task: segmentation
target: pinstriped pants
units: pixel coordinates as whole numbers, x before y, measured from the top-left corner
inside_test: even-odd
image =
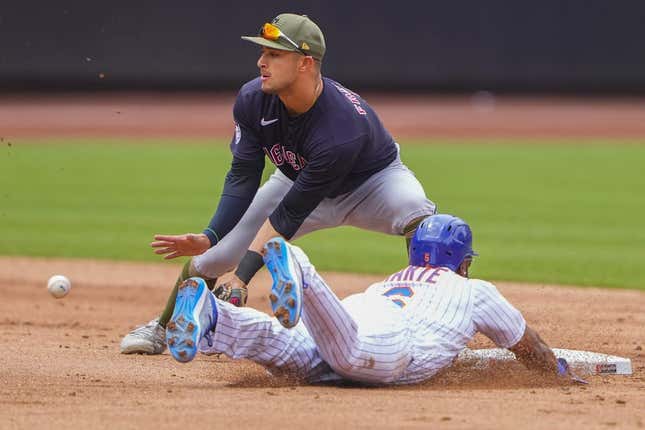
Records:
[[[484,334],[500,347],[509,348],[516,344],[525,332],[526,323],[521,313],[508,302],[491,283],[481,280],[464,278],[447,269],[407,268],[400,272],[410,274],[408,282],[396,279],[374,284],[363,293],[352,295],[341,301],[316,271],[300,248],[289,245],[303,276],[302,320],[292,329],[285,329],[276,319],[254,309],[234,307],[228,303],[217,300],[218,320],[209,345],[204,339],[200,344],[201,351],[224,353],[233,358],[248,358],[264,366],[274,373],[294,374],[310,382],[346,379],[372,384],[409,384],[426,380],[451,363],[477,332]],[[409,289],[407,306],[399,307],[390,292]]]
[[[262,365],[275,374],[291,374],[313,383],[333,380],[346,379],[375,384],[393,383],[400,380],[411,360],[410,334],[399,307],[385,297],[359,294],[348,297],[342,301],[333,292],[299,249],[295,247],[296,257],[302,268],[304,284],[301,320],[293,329],[286,329],[273,317],[251,308],[238,308],[220,300],[216,302],[218,313],[217,326],[212,334],[211,347],[204,338],[200,344],[200,351],[210,353],[223,353],[232,358],[245,358]]]

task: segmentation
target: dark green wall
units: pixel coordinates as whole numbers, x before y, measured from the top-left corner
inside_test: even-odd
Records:
[[[196,0],[176,1],[4,1],[0,9],[0,88],[6,90],[37,89],[186,89],[190,88],[233,89],[254,76],[257,48],[239,39],[239,35],[256,33],[260,25],[282,11],[306,13],[319,23],[326,35],[328,47],[324,73],[356,89],[375,88],[390,90],[423,89],[435,90],[604,91],[629,93],[645,91],[645,1],[544,0],[540,2],[498,0],[481,2],[460,0],[450,1],[243,1],[231,2]]]

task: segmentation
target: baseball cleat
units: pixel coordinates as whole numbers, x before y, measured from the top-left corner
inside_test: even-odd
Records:
[[[300,318],[302,304],[303,284],[302,273],[299,264],[295,259],[289,246],[285,240],[279,236],[268,241],[264,247],[263,259],[273,279],[273,283],[269,297],[273,313],[283,326],[287,328],[292,328],[297,324]]]
[[[166,329],[166,342],[173,358],[180,362],[189,362],[195,357],[200,340],[214,330],[217,320],[217,310],[214,297],[209,290],[204,280],[197,277],[186,279],[179,287],[174,311]]]
[[[120,345],[120,352],[123,354],[144,354],[153,355],[162,354],[166,348],[165,329],[159,325],[158,319],[154,319],[145,325],[137,327],[123,338]]]

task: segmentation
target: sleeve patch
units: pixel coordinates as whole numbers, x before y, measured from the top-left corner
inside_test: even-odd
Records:
[[[238,123],[235,123],[235,131],[234,144],[236,145],[240,142],[242,135],[241,129]]]

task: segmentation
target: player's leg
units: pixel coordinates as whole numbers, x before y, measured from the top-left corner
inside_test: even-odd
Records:
[[[272,294],[278,295],[278,302],[283,298],[284,290],[281,285],[291,283],[293,287],[301,290],[295,295],[287,293],[287,299],[302,300],[301,317],[325,362],[337,373],[349,379],[371,383],[388,383],[397,381],[406,370],[411,355],[408,329],[399,308],[384,297],[361,294],[353,296],[341,302],[317,272],[304,253],[297,247],[288,244],[281,238],[275,238],[268,242],[265,248],[265,262],[274,280]],[[284,305],[289,311],[301,308],[296,302],[295,306]],[[293,317],[287,323],[293,325]]]
[[[343,225],[349,225],[369,230],[394,235],[403,235],[406,239],[406,252],[409,248],[409,243],[417,227],[423,219],[436,212],[436,205],[427,198],[424,189],[411,171],[398,158],[381,171],[376,173],[357,189],[351,193],[332,199],[324,199],[305,221],[294,237],[297,238],[312,231]]]
[[[209,278],[215,278],[235,268],[244,255],[259,229],[294,183],[277,169],[262,187],[257,192],[251,204],[237,225],[223,238],[214,246],[201,255],[194,257],[194,267],[198,273]]]
[[[249,359],[264,366],[275,374],[288,374],[309,380],[320,377],[320,371],[326,367],[305,327],[301,324],[291,330],[285,329],[273,318],[262,312],[249,308],[240,308],[218,299],[210,292],[201,278],[190,278],[180,285],[173,315],[167,326],[166,337],[171,354],[177,361],[188,362],[194,359],[198,350],[207,353],[223,353],[234,359]]]
[[[190,277],[200,277],[206,280],[211,289],[214,285],[216,278],[235,267],[244,254],[261,225],[291,187],[292,182],[277,169],[266,183],[259,189],[251,204],[240,221],[233,230],[214,246],[201,255],[189,259],[184,266],[171,292],[165,307],[160,317],[143,326],[136,328],[123,338],[121,344],[121,353],[129,353],[161,354],[165,348],[165,326],[173,312],[178,287],[182,282]],[[237,298],[242,306],[246,301],[246,288],[227,292],[229,301]]]
[[[348,297],[341,302],[321,278],[311,278],[310,288],[305,292],[303,321],[315,340],[321,355],[335,372],[350,379],[376,384],[397,382],[404,374],[411,360],[410,334],[399,309],[386,299],[364,294],[358,294]]]
[[[134,329],[123,338],[120,345],[120,351],[125,354],[138,353],[143,353],[151,355],[160,354],[166,349],[165,332],[165,327],[171,316],[173,311],[179,285],[187,279],[198,274],[192,266],[192,259],[189,259],[184,265],[180,274],[178,277],[169,297],[165,308],[159,318],[154,319],[148,323]],[[204,279],[211,290],[215,281],[214,279]]]
[[[424,215],[417,217],[406,223],[403,232],[404,237],[405,235],[405,242],[406,250],[409,256],[410,245],[415,233],[418,226],[429,214],[428,215]]]
[[[428,199],[422,186],[411,171],[398,158],[388,166],[374,175],[355,192],[354,199],[361,201],[348,211],[346,224],[358,227],[390,234],[412,236],[416,228],[423,218],[436,213],[436,205]]]
[[[217,306],[220,314],[218,326],[213,335],[211,344],[206,338],[200,345],[200,350],[209,353],[223,353],[234,359],[249,359],[265,367],[275,373],[284,373],[302,377],[308,379],[314,369],[318,368],[323,362],[312,339],[304,325],[300,324],[292,329],[286,329],[274,318],[264,313],[251,308],[239,308],[218,299]]]

